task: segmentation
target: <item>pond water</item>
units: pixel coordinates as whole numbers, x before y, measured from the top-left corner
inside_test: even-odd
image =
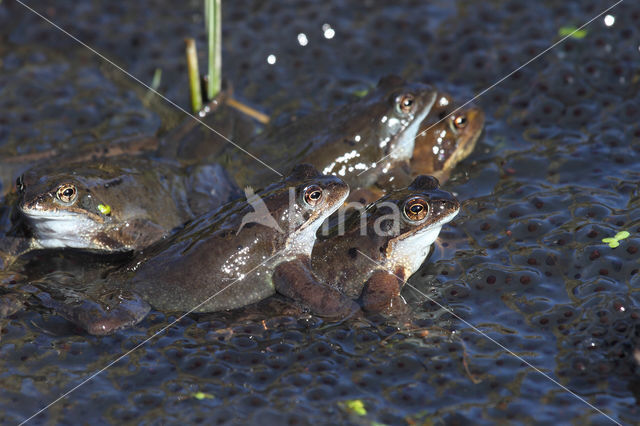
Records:
[[[605,1],[438,1],[395,2],[227,1],[223,4],[223,75],[233,82],[236,96],[281,120],[344,103],[388,73],[434,84],[463,101],[492,86],[474,102],[486,112],[486,129],[474,153],[455,170],[445,187],[463,201],[462,213],[440,235],[444,244],[409,282],[433,301],[406,286],[403,293],[428,333],[398,332],[383,321],[328,323],[312,316],[269,315],[269,306],[255,312],[191,315],[131,353],[33,419],[31,423],[172,423],[319,424],[533,423],[566,422],[612,423],[596,407],[619,423],[635,423],[639,417],[640,375],[632,350],[640,345],[639,250],[640,240],[640,4],[627,0],[597,19],[584,29],[493,87],[495,83],[560,39],[562,29],[579,27],[614,3]],[[131,135],[154,135],[168,118],[145,105],[112,67],[15,1],[0,2],[0,160],[11,155],[76,148],[97,141]],[[21,422],[164,327],[171,318],[155,311],[135,328],[107,337],[90,337],[46,309],[35,306],[0,321],[0,424]],[[145,82],[150,82],[156,69],[163,70],[159,91],[185,108],[189,106],[182,38],[195,35],[205,47],[201,2],[33,1],[32,7]],[[631,233],[615,250],[601,240],[622,231]],[[360,400],[367,414],[344,408],[352,400]],[[301,32],[309,43],[300,45]],[[12,182],[4,179],[3,193]]]

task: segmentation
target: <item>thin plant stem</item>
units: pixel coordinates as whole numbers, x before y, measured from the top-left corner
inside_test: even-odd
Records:
[[[208,52],[209,54],[207,90],[207,98],[210,102],[221,90],[221,0],[205,0],[205,6],[208,40]]]
[[[191,97],[192,110],[196,115],[202,108],[202,95],[200,78],[196,46],[196,41],[192,38],[186,38],[185,41],[188,72],[189,82]]]
[[[270,119],[269,116],[229,96],[226,101],[227,105],[241,112],[250,117],[263,124],[268,124]]]

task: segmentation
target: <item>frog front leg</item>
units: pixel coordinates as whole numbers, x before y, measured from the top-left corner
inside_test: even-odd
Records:
[[[344,318],[352,315],[360,311],[359,305],[336,289],[318,282],[311,270],[308,259],[298,258],[292,261],[284,262],[277,266],[273,274],[273,281],[276,289],[279,293],[305,305],[315,314],[325,317]]]
[[[389,313],[394,314],[398,309],[403,315],[406,305],[400,294],[404,280],[397,276],[387,271],[380,270],[373,273],[364,285],[361,297],[362,306],[365,311],[375,313]]]

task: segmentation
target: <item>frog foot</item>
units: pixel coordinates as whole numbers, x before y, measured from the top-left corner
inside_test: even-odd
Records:
[[[94,298],[83,295],[74,301],[58,301],[46,296],[39,296],[45,306],[52,308],[56,313],[85,330],[90,334],[100,336],[112,334],[120,330],[131,327],[144,319],[150,310],[150,305],[134,293],[124,290],[114,290]]]

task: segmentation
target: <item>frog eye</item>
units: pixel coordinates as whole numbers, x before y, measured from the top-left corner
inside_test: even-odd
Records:
[[[24,188],[25,189],[23,176],[21,174],[16,180],[16,187],[19,193],[20,193],[24,192]]]
[[[306,187],[304,191],[304,200],[306,204],[312,207],[318,204],[322,198],[323,192],[319,186],[315,185],[311,185]]]
[[[407,93],[396,97],[396,108],[399,113],[403,113],[405,114],[410,113],[413,109],[415,103],[415,99],[414,95],[410,93]]]
[[[424,219],[427,215],[429,211],[429,207],[427,201],[420,197],[413,197],[408,200],[405,204],[404,211],[405,216],[411,221],[420,221]]]
[[[68,204],[74,202],[77,197],[77,191],[75,186],[71,184],[62,184],[58,189],[56,193],[56,197],[61,201]]]
[[[457,117],[456,117],[453,122],[455,127],[458,129],[463,129],[467,124],[467,120],[466,116],[462,115]]]

